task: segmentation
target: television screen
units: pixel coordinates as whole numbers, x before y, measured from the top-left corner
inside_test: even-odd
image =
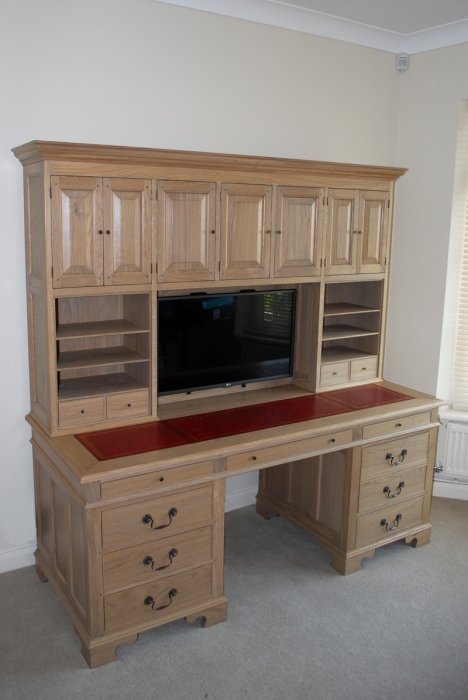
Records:
[[[256,291],[215,295],[201,294],[175,297],[160,297],[158,301],[158,395],[187,392],[198,390],[286,377],[292,374],[295,299],[295,290]]]

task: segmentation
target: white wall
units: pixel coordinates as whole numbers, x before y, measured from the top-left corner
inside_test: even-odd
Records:
[[[29,409],[23,229],[22,168],[9,149],[33,139],[57,140],[239,153],[387,165],[396,165],[399,87],[400,78],[393,54],[322,38],[144,0],[18,0],[0,5],[0,92],[3,104],[0,134],[0,209],[2,241],[0,326],[4,329],[0,352],[1,381],[0,536],[0,569],[29,563],[35,540],[32,471],[28,428],[23,418]],[[415,246],[424,234],[424,223],[407,228],[404,223],[409,203],[399,210],[396,261],[405,271],[404,256],[415,231]],[[414,318],[397,292],[393,295],[392,332],[399,332],[395,317],[402,305],[405,332]],[[421,378],[431,390],[437,370],[435,354],[428,367],[430,378]],[[397,346],[388,362],[392,372],[402,352]],[[444,112],[443,126],[450,125],[450,106]],[[425,177],[424,168],[416,167],[412,178]],[[436,219],[446,226],[446,206]],[[440,241],[435,257],[445,252],[446,242]],[[419,59],[412,59],[411,70],[420,71]],[[417,152],[408,164],[402,148],[401,163],[413,165]],[[450,177],[450,161],[443,168],[444,177]],[[433,231],[436,216],[427,215]],[[440,260],[433,260],[434,273]],[[427,276],[425,265],[419,275]]]
[[[442,336],[446,282],[452,283],[456,268],[452,260],[449,279],[447,273],[455,171],[458,125],[461,100],[468,98],[468,43],[455,46],[411,55],[408,72],[402,73],[398,165],[409,168],[408,173],[398,182],[391,264],[389,311],[387,330],[385,378],[446,399],[450,399],[450,382],[451,342],[442,345]]]

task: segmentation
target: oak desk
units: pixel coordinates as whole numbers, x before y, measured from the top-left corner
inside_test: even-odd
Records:
[[[154,423],[77,436],[50,437],[32,417],[28,418],[33,430],[38,529],[37,570],[42,580],[49,580],[71,618],[82,641],[82,652],[91,668],[115,660],[116,646],[135,642],[140,632],[184,616],[189,623],[203,617],[205,627],[226,620],[227,600],[223,594],[224,507],[225,477],[261,469],[256,512],[267,518],[279,513],[318,539],[338,571],[345,575],[359,569],[362,558],[372,556],[376,548],[399,538],[418,546],[430,541],[429,515],[440,400],[384,381],[373,385],[315,395],[290,385],[247,394],[244,406],[232,409],[226,396],[225,410],[207,413],[203,398],[190,404],[190,416],[181,415]],[[159,435],[142,437],[141,429],[162,431]]]

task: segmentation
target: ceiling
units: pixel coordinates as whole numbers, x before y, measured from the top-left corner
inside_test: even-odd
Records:
[[[396,53],[415,53],[451,45],[468,42],[468,0],[155,0],[189,8],[342,40]]]

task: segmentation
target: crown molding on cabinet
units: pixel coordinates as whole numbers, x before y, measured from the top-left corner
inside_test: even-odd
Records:
[[[152,0],[154,1],[222,15],[348,42],[397,54],[403,52],[412,54],[462,43],[468,42],[468,19],[408,34],[404,34],[329,15],[300,7],[270,0]]]

